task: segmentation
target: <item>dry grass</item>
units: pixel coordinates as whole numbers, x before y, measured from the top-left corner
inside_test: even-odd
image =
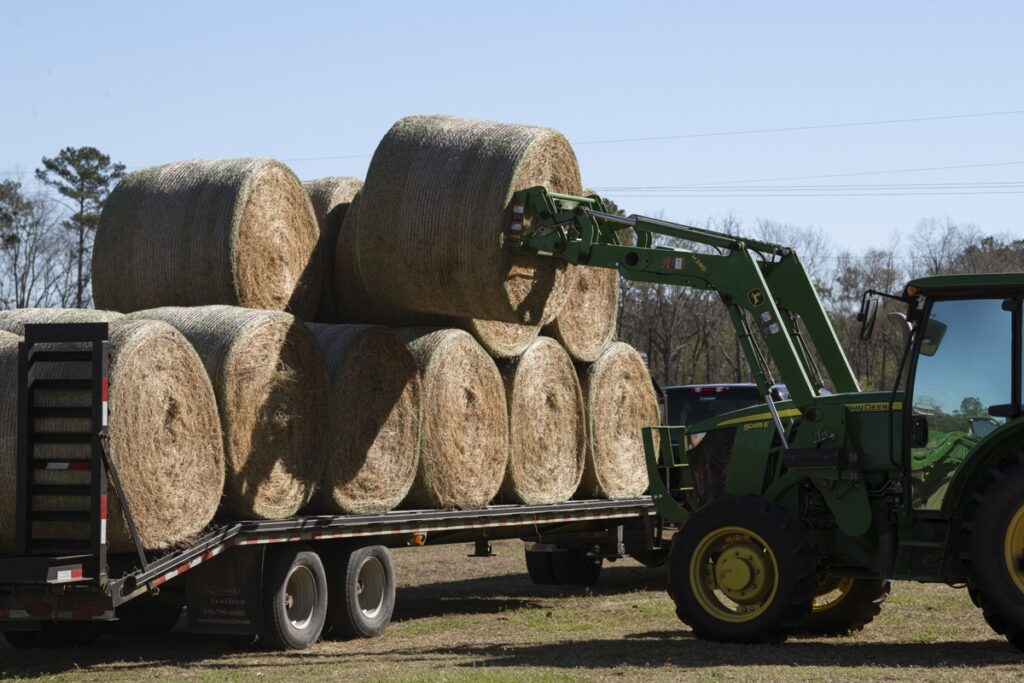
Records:
[[[742,646],[698,642],[676,618],[663,588],[665,575],[624,561],[608,566],[593,592],[533,586],[525,575],[520,542],[495,543],[497,558],[469,559],[466,545],[396,551],[399,586],[394,622],[382,639],[321,643],[305,652],[277,653],[233,649],[228,641],[181,633],[163,637],[105,636],[96,648],[62,653],[13,651],[0,643],[0,676],[85,681],[127,681],[141,678],[185,680],[276,680],[491,681],[498,682],[599,680],[704,681],[737,680],[785,681],[907,680],[911,681],[1020,680],[1024,656],[990,631],[962,589],[898,582],[880,617],[859,635],[835,639],[792,639],[781,646]]]

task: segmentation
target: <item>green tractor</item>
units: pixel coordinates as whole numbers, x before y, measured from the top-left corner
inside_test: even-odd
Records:
[[[721,415],[683,428],[654,426],[643,430],[652,496],[665,523],[677,528],[668,555],[668,589],[680,617],[700,638],[731,642],[778,642],[795,632],[838,635],[862,628],[877,615],[893,579],[965,585],[991,627],[1024,650],[1024,453],[1022,317],[1024,274],[943,276],[914,279],[898,294],[867,291],[860,314],[862,340],[870,337],[883,296],[903,310],[888,314],[906,332],[897,385],[887,391],[862,391],[809,279],[792,248],[637,216],[625,218],[607,213],[599,197],[562,196],[538,187],[515,193],[510,210],[510,243],[513,250],[566,259],[569,263],[616,269],[627,279],[715,290],[725,305],[765,404]],[[657,234],[705,246],[701,251],[654,245]],[[774,402],[769,388],[777,381],[785,382],[792,398]]]

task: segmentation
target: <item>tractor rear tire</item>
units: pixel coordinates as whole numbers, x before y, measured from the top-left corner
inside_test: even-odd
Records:
[[[817,590],[817,558],[815,550],[805,531],[782,507],[758,495],[722,495],[701,509],[674,535],[668,562],[669,593],[675,602],[678,617],[691,627],[697,637],[706,640],[737,643],[778,643],[784,641],[810,610],[812,600]]]
[[[972,599],[982,610],[985,620],[995,632],[1002,635],[1018,649],[1024,650],[1024,453],[1019,453],[1012,462],[989,472],[987,483],[974,498],[978,504],[970,518],[977,521],[970,526],[970,546],[968,564],[968,583]]]
[[[793,631],[806,635],[835,636],[844,636],[861,630],[879,614],[883,603],[890,593],[891,585],[889,581],[874,579],[841,578],[819,582],[819,589],[810,611]]]

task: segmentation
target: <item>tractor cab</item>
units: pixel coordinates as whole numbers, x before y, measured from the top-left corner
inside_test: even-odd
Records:
[[[1011,443],[1019,444],[1024,437],[1022,393],[1022,299],[1024,295],[1024,275],[964,275],[927,277],[910,281],[899,298],[909,303],[906,321],[908,332],[903,374],[905,386],[896,389],[910,398],[902,417],[902,442],[894,445],[902,452],[907,471],[908,501],[912,512],[956,518],[964,501],[959,494],[969,490],[981,473]],[[871,306],[862,311],[864,329],[870,329]]]

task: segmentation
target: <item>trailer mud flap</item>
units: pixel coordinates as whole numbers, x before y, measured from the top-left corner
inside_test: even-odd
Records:
[[[234,547],[212,562],[204,563],[187,574],[187,623],[189,631],[203,633],[234,634],[257,634],[261,623],[262,583],[264,545]]]

